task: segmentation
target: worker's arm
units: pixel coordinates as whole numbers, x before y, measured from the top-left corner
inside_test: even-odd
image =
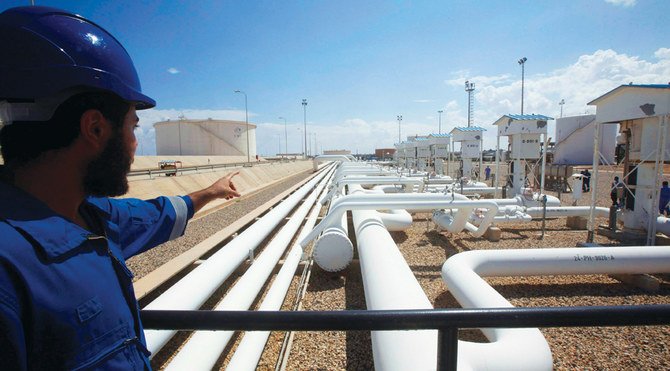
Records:
[[[232,180],[232,178],[240,172],[233,172],[235,173],[230,173],[221,178],[210,186],[204,189],[188,194],[193,204],[194,213],[198,212],[203,207],[208,203],[214,200],[222,198],[229,199],[240,196]]]

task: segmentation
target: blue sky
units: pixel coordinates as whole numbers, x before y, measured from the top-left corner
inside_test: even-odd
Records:
[[[624,83],[670,83],[670,39],[667,28],[670,1],[633,0],[493,1],[241,1],[92,1],[35,0],[35,4],[62,8],[81,14],[106,28],[124,44],[135,62],[145,93],[158,101],[156,109],[141,112],[140,154],[155,153],[153,122],[182,115],[189,118],[244,119],[244,96],[232,92],[239,88],[247,93],[250,122],[257,124],[258,152],[269,155],[284,147],[284,124],[279,115],[288,118],[288,152],[301,152],[303,112],[300,100],[306,97],[308,132],[314,132],[319,149],[347,149],[366,154],[378,147],[391,147],[398,139],[397,115],[402,115],[402,136],[438,132],[438,110],[445,111],[441,116],[443,133],[467,123],[467,96],[462,85],[466,79],[474,82],[474,124],[491,129],[485,134],[485,148],[495,147],[495,132],[491,124],[502,115],[520,112],[521,69],[516,60],[526,56],[524,112],[559,117],[561,98],[565,116],[595,111],[585,103]],[[19,5],[28,5],[30,1],[2,0],[0,10]]]

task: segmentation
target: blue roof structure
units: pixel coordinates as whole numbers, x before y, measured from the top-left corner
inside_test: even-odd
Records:
[[[486,131],[486,129],[481,127],[473,126],[471,127],[458,127],[454,128],[455,130],[464,131]]]
[[[553,118],[551,117],[546,116],[537,114],[526,114],[522,115],[512,114],[508,114],[504,116],[506,116],[515,120],[553,120]]]
[[[588,103],[588,105],[593,105],[597,101],[616,92],[625,88],[635,88],[658,89],[670,89],[670,84],[655,84],[639,85],[629,84],[627,85],[621,85],[604,94]]]
[[[432,133],[428,135],[435,138],[448,138],[452,136],[451,134],[443,133],[436,134],[438,133]]]
[[[418,141],[424,141],[428,140],[428,138],[422,137],[417,137],[413,140]]]

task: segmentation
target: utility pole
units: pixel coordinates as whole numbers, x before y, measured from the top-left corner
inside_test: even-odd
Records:
[[[302,103],[304,114],[304,145],[305,151],[304,155],[306,159],[307,155],[307,153],[306,152],[308,147],[307,146],[307,138],[306,119],[306,113],[307,99],[302,99]]]
[[[443,112],[443,110],[439,110],[437,111],[438,113],[438,134],[441,134],[441,116]]]
[[[524,87],[525,67],[525,61],[526,63],[527,59],[525,56],[518,61],[522,68],[522,81],[521,100],[521,115],[523,115],[524,111]]]

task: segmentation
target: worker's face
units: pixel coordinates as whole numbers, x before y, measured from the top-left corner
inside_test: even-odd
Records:
[[[108,197],[119,196],[127,193],[128,189],[127,175],[134,158],[134,154],[137,147],[137,142],[134,131],[137,126],[138,120],[136,113],[135,108],[131,107],[125,116],[122,126],[113,130],[112,135],[108,140],[106,146],[99,156],[90,163],[87,169],[84,181],[84,185],[86,194],[94,196]],[[112,127],[116,126],[110,123]]]

